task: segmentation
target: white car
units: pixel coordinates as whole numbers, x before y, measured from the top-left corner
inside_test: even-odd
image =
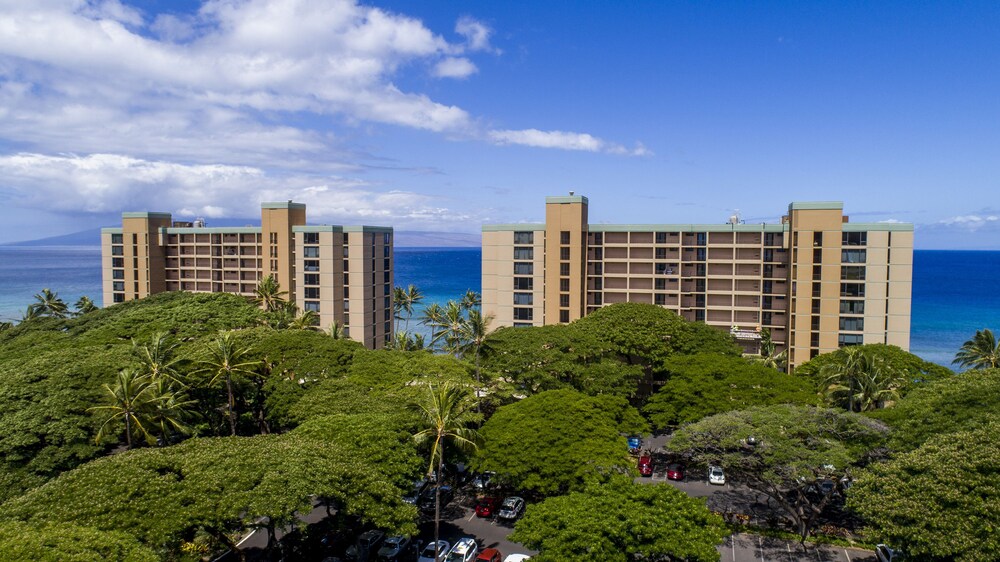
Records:
[[[509,554],[504,560],[504,562],[522,562],[530,560],[531,556],[523,554]]]
[[[417,560],[417,562],[444,562],[447,557],[450,550],[450,546],[449,542],[443,540],[439,540],[436,549],[435,548],[435,543],[432,541],[425,546]],[[435,557],[435,549],[437,552],[437,556]]]
[[[715,466],[714,465],[709,467],[708,474],[708,480],[710,484],[717,485],[724,485],[726,482],[726,478],[724,472],[721,467]]]
[[[511,496],[504,500],[499,510],[497,515],[499,519],[511,521],[519,518],[524,511],[525,507],[525,502],[521,497]]]
[[[478,554],[478,546],[474,539],[469,537],[465,537],[458,540],[454,545],[448,555],[446,562],[473,562]]]

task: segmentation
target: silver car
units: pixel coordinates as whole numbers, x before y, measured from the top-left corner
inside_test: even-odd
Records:
[[[417,560],[417,562],[444,562],[450,550],[451,546],[448,541],[440,540],[436,543],[432,541],[425,546]],[[435,557],[435,549],[437,554]]]
[[[525,508],[525,501],[519,497],[513,496],[505,499],[501,505],[497,514],[498,518],[505,520],[515,520],[522,514]]]

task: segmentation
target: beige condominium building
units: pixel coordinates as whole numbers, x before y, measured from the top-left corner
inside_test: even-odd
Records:
[[[103,302],[105,306],[166,291],[221,292],[252,296],[259,281],[271,274],[300,309],[318,312],[320,326],[326,328],[335,322],[344,326],[347,336],[372,348],[383,348],[393,335],[392,289],[393,285],[393,229],[388,227],[306,225],[306,205],[289,202],[262,203],[260,227],[206,227],[202,219],[191,222],[173,221],[169,213],[143,212],[123,212],[121,228],[102,228]]]
[[[747,353],[759,353],[762,329],[769,329],[778,351],[787,349],[790,367],[847,345],[886,343],[909,349],[913,239],[913,224],[849,222],[840,202],[793,202],[779,224],[744,224],[735,217],[723,224],[589,224],[587,197],[572,195],[546,198],[545,224],[484,225],[483,229],[482,298],[484,312],[495,315],[494,326],[535,326],[571,322],[603,306],[623,302],[649,303],[667,308],[692,321],[701,321],[731,332]]]

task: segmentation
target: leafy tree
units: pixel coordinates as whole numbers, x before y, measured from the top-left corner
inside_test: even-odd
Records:
[[[271,312],[279,311],[284,305],[287,299],[287,291],[281,290],[280,285],[273,275],[268,275],[259,281],[254,291],[254,302],[258,304],[264,311]]]
[[[0,550],[6,560],[34,560],[50,562],[91,562],[95,560],[114,560],[142,562],[154,562],[160,560],[155,551],[141,544],[133,537],[125,533],[111,530],[103,531],[90,527],[83,527],[69,523],[32,525],[20,521],[0,521]]]
[[[8,321],[0,321],[0,333],[1,333],[8,330],[13,327],[13,323]]]
[[[202,361],[203,367],[200,372],[209,374],[204,386],[213,387],[223,380],[227,391],[227,413],[232,436],[236,434],[236,423],[234,385],[234,377],[244,375],[251,375],[258,362],[250,359],[251,355],[251,349],[239,343],[232,332],[223,331],[208,346],[209,359]]]
[[[898,451],[913,451],[933,436],[976,429],[984,425],[997,410],[997,406],[1000,402],[1000,369],[987,369],[979,371],[969,371],[952,377],[927,384],[906,395],[893,408],[879,411],[873,414],[894,428],[888,444],[891,448]]]
[[[629,474],[635,464],[628,455],[624,433],[632,433],[646,428],[636,425],[639,415],[620,397],[591,397],[573,390],[566,389],[543,392],[499,409],[481,428],[485,443],[478,452],[475,462],[478,469],[494,471],[513,486],[540,496],[551,496],[584,489],[587,483],[607,478],[616,473]]]
[[[120,371],[115,386],[105,385],[107,393],[108,403],[90,408],[91,411],[106,413],[105,420],[98,431],[94,441],[100,442],[106,435],[109,427],[114,427],[117,434],[119,422],[124,424],[127,449],[133,448],[133,435],[137,435],[145,439],[148,444],[155,443],[155,436],[147,415],[154,409],[154,404],[158,398],[155,393],[155,389],[148,377],[130,369]]]
[[[529,506],[524,517],[516,525],[516,532],[509,538],[541,552],[531,559],[541,562],[565,560],[603,562],[624,562],[640,560],[669,562],[675,560],[716,561],[720,558],[716,547],[729,533],[720,517],[708,511],[703,500],[690,497],[675,487],[636,484],[629,478],[618,475],[605,484],[589,486],[585,490],[547,499],[538,504]]]
[[[415,405],[420,413],[422,429],[413,435],[417,444],[429,446],[430,452],[427,473],[428,477],[437,470],[438,479],[435,494],[434,543],[439,541],[440,511],[440,496],[446,445],[450,444],[461,450],[476,450],[481,440],[479,434],[469,426],[474,420],[468,408],[468,391],[462,387],[447,384],[437,387],[428,384],[426,397]]]
[[[876,464],[861,473],[850,490],[847,505],[861,514],[874,537],[903,550],[912,558],[922,560],[995,561],[1000,550],[1000,536],[995,527],[1000,514],[1000,479],[998,475],[1000,443],[1000,419],[994,412],[992,420],[975,430],[933,436],[917,449],[885,463]]]
[[[686,426],[675,433],[667,446],[672,452],[690,457],[696,465],[720,465],[729,477],[770,498],[794,526],[804,543],[816,524],[819,516],[830,499],[833,489],[817,498],[808,492],[819,480],[828,479],[838,483],[881,442],[887,429],[876,421],[857,415],[829,409],[787,405],[776,405],[718,414]]]
[[[58,318],[66,318],[69,313],[66,303],[48,288],[44,288],[39,294],[33,295],[37,302],[34,305],[40,315]]]
[[[92,312],[99,309],[89,296],[82,296],[76,301],[75,306],[76,310],[74,314],[78,316]]]
[[[822,391],[826,386],[826,377],[821,373],[826,365],[844,363],[846,349],[857,350],[852,352],[875,358],[883,362],[890,372],[900,373],[900,386],[896,389],[900,397],[904,396],[911,390],[931,381],[950,377],[954,374],[950,369],[924,360],[893,345],[879,344],[869,344],[860,346],[852,346],[828,353],[822,354],[795,368],[794,375],[807,378],[812,381],[818,391]]]
[[[808,381],[788,375],[759,363],[751,363],[741,357],[705,353],[696,355],[674,356],[665,361],[662,368],[668,379],[642,409],[656,428],[665,429],[700,420],[706,416],[756,406],[787,404],[809,405],[817,403],[817,397]]]
[[[610,394],[629,397],[633,395],[642,373],[641,367],[623,364],[608,347],[589,331],[581,330],[577,324],[569,324],[524,328],[501,328],[489,334],[486,340],[488,348],[483,354],[483,368],[494,377],[502,379],[512,385],[515,393],[524,396],[555,389],[572,388],[589,395]]]
[[[989,328],[982,330],[977,330],[974,336],[963,344],[953,363],[963,367],[975,369],[995,368],[1000,367],[1000,347],[994,334]]]

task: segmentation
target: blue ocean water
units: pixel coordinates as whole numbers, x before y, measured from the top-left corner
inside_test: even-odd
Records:
[[[914,252],[911,338],[911,351],[927,360],[949,366],[957,350],[977,329],[988,328],[1000,331],[1000,291],[995,290],[996,281],[1000,276],[1000,252],[974,251],[939,251],[919,250]],[[0,320],[18,320],[41,288],[50,288],[70,305],[84,294],[101,303],[100,250],[96,247],[64,246],[32,247],[0,246]],[[396,248],[395,283],[400,286],[415,285],[425,294],[423,305],[437,303],[444,305],[448,300],[460,298],[469,288],[480,292],[481,276],[481,250],[477,248]],[[419,327],[411,320],[411,330]]]

